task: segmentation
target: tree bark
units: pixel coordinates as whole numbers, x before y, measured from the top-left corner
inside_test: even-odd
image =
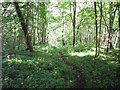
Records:
[[[33,35],[33,46],[35,46],[35,40],[36,42],[35,36],[35,32],[36,30],[34,25],[35,21],[35,19],[33,15],[32,23]],[[32,13],[34,13],[34,10],[32,10]]]
[[[16,47],[16,37],[17,39],[16,35],[16,31],[14,31],[14,37],[13,48],[14,50]]]
[[[28,30],[26,26],[25,22],[23,18],[23,16],[20,10],[20,8],[18,4],[18,2],[14,2],[14,3],[16,10],[17,13],[21,23],[22,29],[23,29],[26,40],[27,48],[31,51],[29,52],[33,52],[33,48],[30,41],[30,37],[28,33]]]
[[[113,2],[111,2],[110,5],[110,21],[109,26],[110,28],[108,32],[109,36],[108,34],[108,39],[107,52],[109,52],[109,50],[113,48],[112,41],[113,29],[113,25],[114,21],[117,8],[116,6],[114,13],[112,9],[113,9]],[[113,15],[112,16],[112,14],[113,14]]]
[[[112,7],[113,3],[111,1],[110,6],[110,19],[109,28],[110,28],[108,32],[108,41],[107,48],[107,52],[109,52],[110,47],[111,49],[111,45],[112,41],[111,43],[112,37],[111,38],[112,28]]]
[[[76,10],[76,0],[75,1],[73,5],[73,47],[75,47],[75,26],[76,22],[75,22]]]
[[[95,22],[96,34],[96,47],[95,56],[97,56],[97,55],[98,51],[97,53],[98,42],[97,37],[98,33],[97,26],[97,15],[96,6],[96,2],[94,2],[95,15]]]
[[[118,8],[119,16],[119,21],[118,19],[119,23],[119,64],[120,62],[120,8],[119,10],[120,5]]]
[[[103,39],[104,45],[105,47],[106,43],[106,27],[105,25],[104,37],[104,41]]]
[[[65,45],[64,34],[63,36],[64,32],[64,20],[62,20],[63,27],[62,30],[62,43],[64,47]]]
[[[99,37],[98,50],[98,57],[100,52],[101,39],[101,28],[102,16],[102,0],[100,3],[100,26]]]
[[[114,42],[114,48],[116,48],[118,41],[119,34],[119,30],[118,28],[117,32]]]

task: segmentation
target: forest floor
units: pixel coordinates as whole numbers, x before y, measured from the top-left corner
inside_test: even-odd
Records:
[[[47,45],[39,47],[36,47],[34,52],[32,53],[31,53],[27,51],[14,51],[15,55],[8,57],[6,56],[6,52],[9,53],[13,53],[10,51],[3,52],[3,88],[77,88],[113,88],[120,87],[120,74],[119,69],[120,71],[120,65],[118,62],[118,49],[116,49],[112,50],[108,53],[105,52],[106,49],[101,49],[100,55],[99,57],[95,57],[94,46],[89,44],[80,44],[73,48],[72,46],[58,47],[47,46]]]
[[[82,71],[77,67],[75,65],[71,64],[68,62],[66,60],[63,53],[61,51],[60,54],[61,58],[64,62],[64,64],[68,65],[72,67],[73,67],[73,69],[75,73],[75,77],[76,83],[75,88],[85,88],[85,79],[84,79]]]

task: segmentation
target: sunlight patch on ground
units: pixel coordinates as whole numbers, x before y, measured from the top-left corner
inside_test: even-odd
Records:
[[[47,50],[48,48],[48,46],[44,47],[43,46],[42,50]]]
[[[27,62],[32,62],[32,60],[27,60]]]
[[[79,57],[90,55],[95,55],[95,52],[94,51],[90,51],[88,52],[75,52],[69,53],[70,55],[75,56],[81,56]]]
[[[96,48],[93,47],[92,50],[94,50],[95,53]]]
[[[5,61],[10,61],[11,63],[11,59],[9,59]]]
[[[106,55],[104,54],[101,54],[99,55],[103,57],[106,58]]]
[[[108,64],[114,64],[119,65],[119,63],[114,61],[108,61]]]
[[[23,61],[21,60],[15,60],[20,63]]]

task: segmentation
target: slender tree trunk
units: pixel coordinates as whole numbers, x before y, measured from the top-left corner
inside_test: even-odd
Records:
[[[76,43],[77,43],[79,36],[79,27],[77,27],[77,31],[76,35],[77,39],[76,37]]]
[[[17,36],[18,40],[18,48],[17,48],[19,51],[21,44],[21,39],[18,37]]]
[[[61,10],[62,14],[61,16],[62,18],[62,26],[61,24],[62,28],[62,45],[65,46],[64,33],[64,13],[63,15],[64,10],[65,9]]]
[[[45,26],[47,26],[46,15],[46,7],[45,3],[41,3],[41,11],[42,9],[41,13],[41,17],[42,23],[41,22],[42,26],[42,35],[41,36],[42,40],[42,44],[45,44],[46,40],[46,31],[47,27]],[[43,14],[43,12],[44,12],[44,13]]]
[[[27,2],[27,14],[26,25],[30,39],[31,42],[32,40],[32,36],[31,31],[33,31],[29,29],[30,21],[30,16],[31,12],[30,8],[30,4],[31,3]],[[31,43],[32,45],[32,42]],[[29,50],[29,49],[28,48],[28,50]]]
[[[3,27],[1,23],[0,26],[0,90],[2,90],[2,41],[3,35],[2,30],[3,32]],[[0,19],[2,22],[2,16],[1,14]],[[0,10],[2,10],[2,7],[0,5]]]
[[[44,28],[43,30],[44,26],[42,23],[42,33],[41,37],[42,39],[41,44],[43,44],[44,34]],[[43,22],[43,19],[42,20]]]
[[[65,46],[64,35],[63,36],[64,32],[64,19],[62,19],[62,27],[63,25],[62,30],[62,42],[63,46]]]
[[[35,46],[35,28],[33,31],[33,46]]]
[[[110,31],[108,32],[108,36],[107,47],[107,52],[109,52],[110,46]]]
[[[14,50],[16,47],[16,31],[14,31],[14,37],[13,48]]]
[[[76,19],[75,21],[76,11],[76,0],[75,1],[73,5],[73,47],[75,47],[75,27],[76,21],[75,23]]]
[[[18,2],[14,2],[14,3],[16,10],[17,13],[21,23],[22,29],[23,29],[26,40],[27,48],[31,51],[29,52],[33,52],[33,48],[31,44],[30,37],[28,33],[28,29],[27,28],[24,20],[22,14],[20,10],[20,8],[18,4]],[[15,0],[15,1],[16,1],[17,0]]]
[[[98,42],[97,37],[98,33],[97,26],[97,15],[96,6],[96,2],[94,2],[95,15],[95,22],[96,34],[96,49],[95,56],[97,56],[97,55],[98,51],[97,53]]]
[[[101,28],[102,16],[102,1],[99,3],[101,4],[100,9],[100,26],[99,37],[98,50],[98,57],[100,52],[101,39]]]
[[[117,34],[114,41],[114,48],[116,48],[118,40],[119,34],[119,28],[117,31]]]
[[[37,28],[36,28],[36,33],[37,33],[37,40],[36,41],[39,41],[37,43],[39,43],[40,46],[42,44],[42,39],[41,40],[42,30],[41,27],[43,26],[41,25],[41,21],[43,21],[41,20],[40,11],[39,8],[41,8],[41,2],[38,2],[38,6],[36,5],[36,9],[38,10],[36,11],[36,26],[37,26]],[[39,22],[39,25],[38,25]],[[39,27],[38,27],[39,26]]]
[[[45,31],[44,29],[44,45],[46,42],[46,33],[47,27],[47,23],[46,12],[47,14],[46,9],[47,7],[44,2],[44,9],[45,13],[44,17],[45,15],[44,20],[45,26],[44,27]]]
[[[111,35],[112,31],[112,19],[113,21],[112,17],[113,19],[112,14],[112,7],[113,3],[111,1],[110,6],[110,21],[109,26],[110,28],[108,32],[108,43],[107,48],[107,52],[109,52],[109,50],[112,46],[111,47],[112,43],[111,41],[112,39]]]
[[[33,16],[32,23],[33,36],[33,46],[35,46],[35,31],[36,31],[34,23],[35,23],[35,16]],[[35,12],[33,8],[32,11],[33,14]]]
[[[90,29],[89,31],[90,27],[88,25],[88,30],[87,37],[87,41],[89,44],[90,40]]]
[[[104,41],[103,39],[104,45],[105,47],[106,43],[106,27],[105,25],[104,37]]]
[[[82,41],[82,34],[80,32],[79,36],[80,34],[80,39],[79,39],[81,43]]]
[[[112,9],[113,9],[113,2],[111,2],[110,5],[110,25],[109,23],[110,30],[107,32],[109,32],[108,39],[107,52],[109,52],[109,50],[113,48],[112,42],[112,38],[113,34],[114,33],[112,29],[113,29],[113,25],[114,21],[117,8],[116,6],[114,13]],[[114,14],[114,15],[113,16],[113,14]]]
[[[119,23],[119,64],[120,62],[120,8],[119,10],[120,5],[118,8],[119,16],[119,21],[118,19]]]

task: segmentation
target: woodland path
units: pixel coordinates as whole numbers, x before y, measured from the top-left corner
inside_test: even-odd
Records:
[[[76,84],[75,88],[85,88],[85,79],[84,79],[82,71],[76,66],[66,61],[64,54],[61,52],[59,52],[61,58],[64,62],[64,64],[71,66],[72,66],[74,71],[75,71],[75,76]]]

